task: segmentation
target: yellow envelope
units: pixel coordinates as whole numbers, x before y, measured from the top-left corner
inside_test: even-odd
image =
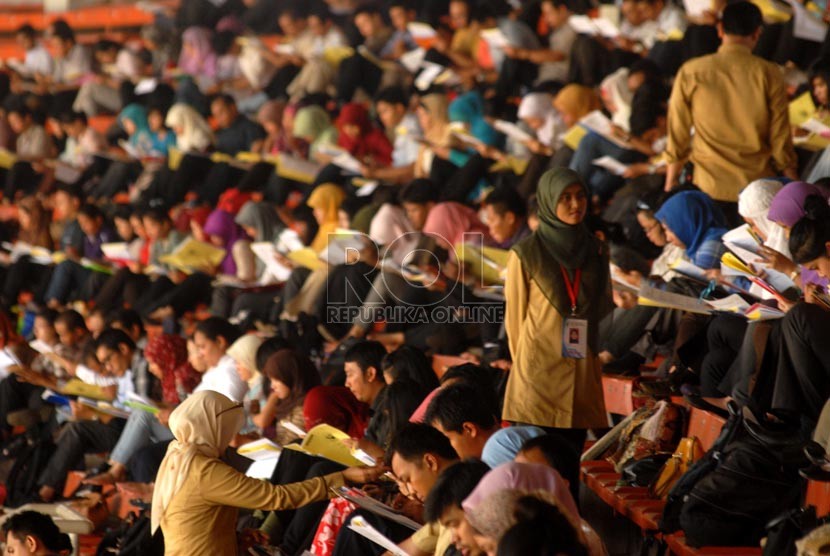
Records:
[[[344,441],[351,439],[348,434],[327,424],[320,424],[309,430],[301,444],[287,444],[284,448],[322,457],[347,466],[365,466],[365,464],[353,456],[349,447]]]

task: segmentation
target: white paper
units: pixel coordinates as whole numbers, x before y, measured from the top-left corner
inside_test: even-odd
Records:
[[[134,92],[137,95],[142,95],[153,92],[156,88],[158,84],[158,80],[155,78],[145,78],[141,79],[135,87]]]
[[[135,261],[137,260],[134,254],[130,251],[128,242],[115,242],[113,243],[105,243],[101,245],[101,249],[104,255],[107,259],[114,260]]]
[[[278,463],[279,459],[277,456],[277,458],[267,459],[253,462],[248,468],[245,473],[247,477],[263,480],[270,480]]]
[[[683,3],[687,16],[693,18],[701,17],[708,11],[712,11],[712,4],[711,0],[684,0]]]
[[[814,117],[812,117],[798,126],[808,131],[815,134],[825,136],[825,137],[830,136],[830,126],[828,126]]]
[[[534,139],[531,135],[522,129],[517,125],[515,123],[503,120],[497,120],[493,123],[493,127],[500,132],[513,139],[520,142],[528,142]]]
[[[620,35],[620,31],[618,27],[612,22],[606,19],[602,18],[597,18],[593,20],[594,25],[595,24],[600,35],[612,39],[617,37]]]
[[[305,247],[297,232],[289,228],[287,228],[280,233],[276,243],[276,248],[278,252],[285,254],[302,249]]]
[[[828,28],[827,24],[823,22],[820,16],[806,9],[805,6],[796,0],[786,0],[793,10],[793,34],[795,38],[821,43],[824,41]]]
[[[408,52],[407,52],[399,57],[399,62],[411,73],[416,73],[424,61],[426,53],[426,50],[422,48],[417,48]]]
[[[372,194],[377,188],[381,183],[377,180],[371,180],[364,183],[358,187],[356,192],[356,196],[361,197],[366,197]]]
[[[335,236],[329,242],[326,248],[320,252],[320,259],[332,265],[341,265],[354,260],[355,256],[365,247],[363,236],[355,235],[349,236]]]
[[[592,160],[592,165],[598,166],[607,170],[613,174],[621,177],[629,167],[608,155]]]
[[[743,298],[736,294],[732,294],[725,298],[717,300],[707,300],[706,303],[715,309],[719,311],[737,313],[743,314],[744,311],[750,307],[750,305]]]
[[[280,153],[278,161],[278,173],[289,173],[293,175],[299,174],[308,176],[311,181],[319,173],[321,166],[315,162],[306,160],[298,157],[294,157],[284,153]]]
[[[362,171],[360,162],[347,152],[343,152],[332,159],[331,163],[348,172],[359,175],[362,174]]]
[[[602,136],[606,139],[626,150],[629,146],[623,141],[613,135],[612,121],[599,110],[595,110],[582,118],[579,122],[581,126]]]
[[[568,19],[568,23],[577,33],[590,35],[594,35],[598,34],[598,30],[590,17],[583,15],[571,15]]]
[[[266,271],[272,275],[278,282],[285,282],[290,276],[292,269],[281,264],[276,260],[275,256],[278,252],[276,246],[269,242],[256,242],[251,244],[251,248],[256,257],[261,260],[266,267]]]
[[[54,353],[54,348],[43,341],[38,339],[35,339],[29,343],[29,346],[36,351],[41,354]]]
[[[487,146],[484,142],[464,131],[452,131],[453,135],[466,144],[474,146]]]
[[[307,432],[298,426],[291,422],[286,420],[279,421],[279,425],[301,438],[305,438]]]
[[[261,439],[241,445],[237,450],[239,454],[254,461],[272,460],[279,457],[282,449],[279,445],[266,438]]]
[[[348,524],[348,528],[377,544],[388,551],[394,556],[411,556],[399,547],[392,541],[368,523],[359,515],[353,517]]]
[[[490,29],[486,29],[480,32],[481,37],[488,43],[490,47],[501,50],[510,45],[509,41],[502,30],[496,27]]]
[[[293,44],[287,43],[282,44],[278,44],[274,47],[274,51],[279,54],[286,55],[293,55],[297,54],[297,50]]]
[[[436,35],[435,29],[426,23],[418,22],[411,22],[407,24],[407,30],[413,38],[417,40],[419,39],[426,40],[434,38]]]
[[[640,288],[639,301],[640,305],[664,307],[699,314],[707,315],[712,314],[713,310],[710,306],[696,298],[679,294],[664,291],[645,284]]]
[[[670,264],[670,268],[683,275],[700,281],[708,283],[710,280],[706,275],[704,270],[690,262],[683,259],[680,259]]]
[[[425,62],[423,62],[423,68],[414,83],[417,89],[423,91],[429,89],[435,79],[445,70],[444,66],[431,62]]]

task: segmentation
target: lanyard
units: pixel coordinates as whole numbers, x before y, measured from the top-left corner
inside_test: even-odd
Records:
[[[560,266],[567,292],[571,302],[571,313],[572,315],[576,313],[577,303],[581,280],[581,268],[576,269],[574,275],[574,280],[572,283],[564,266]]]

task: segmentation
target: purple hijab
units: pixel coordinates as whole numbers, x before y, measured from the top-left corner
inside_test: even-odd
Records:
[[[188,27],[182,35],[182,48],[178,63],[178,68],[185,73],[194,76],[215,77],[217,69],[217,58],[211,43],[212,31],[203,27]],[[190,47],[191,51],[185,50],[185,45]]]
[[[775,195],[770,205],[767,217],[768,219],[788,228],[792,228],[805,214],[804,209],[804,202],[809,195],[817,195],[830,200],[830,190],[816,185],[800,181],[795,181],[787,184]]]
[[[236,275],[237,271],[237,267],[233,255],[233,248],[237,241],[249,239],[244,230],[236,223],[233,215],[221,209],[216,209],[210,213],[203,227],[204,233],[209,236],[219,236],[222,240],[222,248],[226,250],[226,255],[220,265],[220,269],[223,274],[232,275]]]
[[[805,214],[804,203],[807,197],[811,195],[817,195],[822,197],[826,200],[830,199],[830,190],[805,182],[798,181],[788,183],[775,195],[770,205],[767,217],[770,220],[791,229]],[[820,276],[814,271],[802,269],[801,275],[802,285],[815,284],[824,287],[828,286],[828,281]]]

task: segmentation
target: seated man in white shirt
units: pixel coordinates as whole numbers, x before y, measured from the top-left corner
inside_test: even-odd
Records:
[[[61,432],[54,452],[38,481],[40,499],[46,502],[53,500],[69,471],[83,463],[84,454],[111,451],[116,444],[126,423],[125,419],[96,411],[77,402],[71,402],[72,411],[76,421],[67,424]],[[84,382],[100,386],[117,407],[122,408],[129,394],[134,392],[133,376],[130,366],[136,348],[134,343],[124,331],[108,328],[96,339],[96,356],[101,368],[100,373],[82,365],[77,365],[73,374]]]
[[[376,179],[385,183],[398,184],[407,184],[414,178],[414,166],[418,156],[419,148],[419,139],[423,136],[416,115],[408,109],[408,97],[400,87],[388,87],[378,92],[375,98],[375,108],[387,135],[393,143],[392,166],[383,168],[363,166],[363,176],[369,179]]]
[[[84,82],[80,89],[73,105],[73,109],[78,112],[82,112],[91,117],[103,113],[116,113],[123,107],[121,89],[124,83],[137,83],[145,72],[145,63],[140,58],[136,51],[109,40],[101,40],[94,46],[94,56],[100,70],[94,79]]]
[[[28,24],[24,24],[16,31],[15,38],[16,42],[25,52],[25,57],[22,64],[17,64],[13,67],[23,78],[33,78],[37,75],[45,76],[51,74],[53,70],[53,61],[51,56],[44,46],[37,41],[37,33],[33,27]]]

